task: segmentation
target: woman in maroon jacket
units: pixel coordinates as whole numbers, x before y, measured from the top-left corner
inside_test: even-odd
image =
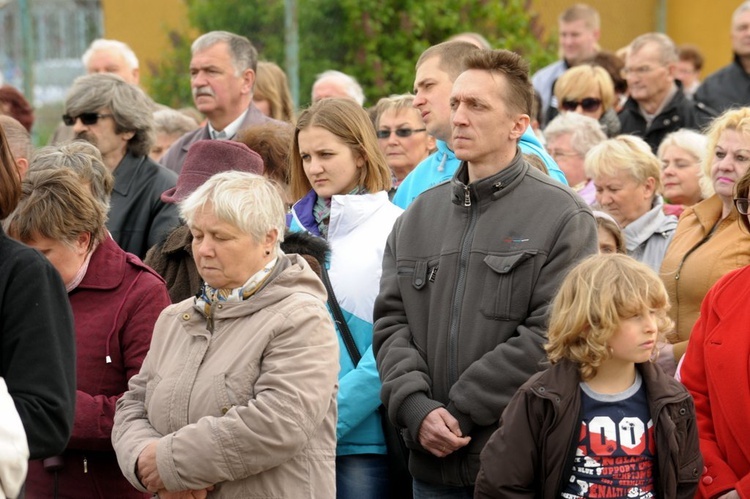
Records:
[[[60,457],[30,462],[27,483],[27,498],[142,498],[143,494],[134,489],[121,474],[110,439],[116,402],[127,388],[128,379],[138,372],[149,347],[153,326],[159,314],[170,302],[164,281],[135,256],[120,249],[105,229],[107,204],[93,195],[99,186],[88,186],[71,168],[35,169],[33,163],[23,184],[22,198],[9,223],[9,233],[14,237],[40,250],[58,270],[66,286],[75,321],[77,353],[77,385],[74,427],[68,446]],[[89,163],[89,167],[105,171],[105,192],[111,191],[112,181],[99,159],[74,148],[53,152],[58,163]]]

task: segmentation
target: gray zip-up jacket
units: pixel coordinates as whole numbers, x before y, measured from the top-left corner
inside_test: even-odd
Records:
[[[479,468],[479,452],[496,427],[501,413],[517,389],[540,368],[550,303],[567,271],[584,257],[597,251],[597,227],[588,205],[571,190],[529,166],[518,153],[512,162],[499,173],[466,186],[468,169],[464,162],[450,183],[441,184],[421,194],[395,224],[385,250],[380,292],[375,304],[374,348],[383,385],[381,396],[392,422],[401,429],[407,444],[411,448],[410,469],[415,478],[429,482],[460,486],[473,484]],[[421,448],[417,438],[420,425],[428,413],[443,406],[459,421],[463,435],[471,435],[471,444],[441,460]]]

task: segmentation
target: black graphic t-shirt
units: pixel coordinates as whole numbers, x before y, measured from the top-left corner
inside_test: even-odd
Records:
[[[565,499],[596,498],[628,498],[647,499],[656,497],[654,476],[655,450],[654,432],[647,399],[647,394],[640,375],[636,373],[635,383],[626,391],[611,395],[599,394],[590,389],[586,383],[581,383],[582,397],[582,419],[578,444],[571,475],[560,496]]]

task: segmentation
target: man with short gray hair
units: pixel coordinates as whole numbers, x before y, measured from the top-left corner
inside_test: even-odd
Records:
[[[621,123],[621,133],[635,135],[644,139],[656,154],[659,145],[666,135],[681,128],[698,129],[715,116],[715,112],[703,104],[690,101],[675,82],[675,70],[678,57],[675,45],[669,37],[661,33],[647,33],[638,37],[630,44],[623,71],[628,84],[629,97],[618,116]]]
[[[257,51],[249,40],[245,37],[224,31],[212,31],[201,36],[192,43],[191,50],[190,75],[193,98],[196,108],[206,116],[208,122],[205,126],[186,134],[173,144],[161,159],[160,163],[176,173],[180,172],[190,146],[200,140],[220,139],[229,140],[235,137],[239,130],[269,122],[282,123],[267,117],[253,104],[252,100],[257,64]]]
[[[327,70],[317,76],[312,88],[312,101],[316,102],[325,98],[349,98],[357,102],[360,106],[364,105],[365,99],[364,93],[361,87],[355,78],[342,72],[334,70]]]
[[[179,217],[176,207],[161,201],[160,196],[162,192],[176,185],[177,175],[147,158],[154,140],[153,102],[140,88],[126,82],[117,75],[105,73],[83,76],[76,79],[66,99],[63,121],[72,128],[76,139],[82,139],[95,145],[100,152],[105,166],[113,173],[115,181],[107,223],[107,227],[112,236],[122,249],[143,258],[150,247],[159,242],[164,234],[179,224]]]
[[[693,99],[706,105],[720,113],[731,107],[742,107],[750,105],[750,1],[745,1],[734,11],[731,22],[731,37],[734,56],[733,62],[708,76],[697,90]]]

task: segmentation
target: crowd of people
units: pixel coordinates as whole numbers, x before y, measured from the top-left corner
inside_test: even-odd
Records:
[[[310,107],[295,111],[284,70],[261,59],[249,38],[222,30],[202,34],[192,43],[189,71],[194,108],[174,110],[155,103],[140,86],[138,59],[126,43],[97,39],[81,57],[88,74],[74,80],[50,146],[33,150],[29,133],[35,111],[16,89],[0,89],[0,474],[0,497],[185,499],[257,497],[346,499],[429,498],[750,498],[750,435],[744,428],[750,408],[750,344],[745,333],[750,218],[750,0],[731,16],[734,62],[702,80],[700,48],[676,45],[665,33],[644,33],[616,53],[601,50],[599,13],[587,4],[573,4],[559,16],[560,58],[532,75],[523,56],[491,46],[477,33],[462,33],[426,49],[415,62],[413,93],[377,97],[370,107],[356,78],[333,69],[321,72],[312,87]]]

